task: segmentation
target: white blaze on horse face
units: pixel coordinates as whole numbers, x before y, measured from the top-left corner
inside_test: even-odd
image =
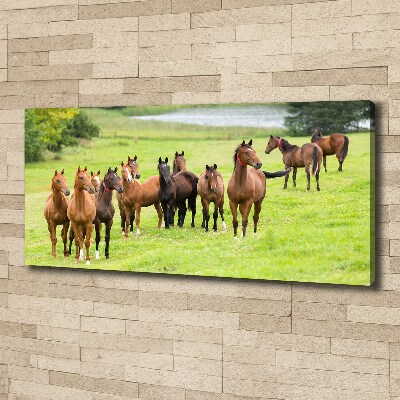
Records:
[[[128,183],[132,182],[133,179],[130,171],[130,168],[125,168],[125,169],[127,173],[127,179]]]
[[[98,184],[99,186],[101,182],[100,183],[100,179],[99,176],[96,176],[95,178]]]

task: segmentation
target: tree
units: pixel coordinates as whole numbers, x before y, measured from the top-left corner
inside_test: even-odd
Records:
[[[288,134],[292,136],[307,136],[311,134],[311,130],[315,127],[320,127],[323,131],[328,133],[337,132],[346,132],[366,130],[360,126],[360,122],[370,119],[371,102],[367,101],[344,101],[342,102],[310,102],[288,103],[288,110],[289,114],[285,119],[285,125],[288,130]]]

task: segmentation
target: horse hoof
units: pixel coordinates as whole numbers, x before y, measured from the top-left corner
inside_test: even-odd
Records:
[[[138,228],[136,232],[136,236],[137,238],[140,234],[140,230]]]
[[[223,221],[222,224],[223,230],[226,231],[227,229],[226,223]]]
[[[235,234],[234,236],[234,239],[237,240],[238,240],[238,238]]]
[[[96,250],[95,253],[95,259],[98,260],[100,259],[99,255],[99,251]]]
[[[78,264],[78,259],[75,259],[74,262],[74,264]]]
[[[90,265],[90,260],[87,260],[86,263],[86,265]]]

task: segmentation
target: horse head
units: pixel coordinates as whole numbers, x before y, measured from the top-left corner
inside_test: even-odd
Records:
[[[215,193],[217,190],[217,189],[218,179],[217,181],[218,174],[216,170],[217,170],[217,165],[215,164],[212,166],[206,165],[206,167],[205,178],[210,189]]]
[[[96,173],[95,174],[92,170],[91,173],[91,182],[96,192],[97,192],[100,190],[101,182],[100,174],[100,170]]]
[[[87,193],[94,194],[95,190],[91,182],[91,180],[88,174],[87,173],[87,167],[86,167],[82,170],[79,165],[75,178],[75,183],[74,188],[78,190],[85,190],[89,192]]]
[[[158,161],[158,168],[159,174],[161,179],[162,177],[167,184],[171,182],[172,180],[170,172],[170,167],[168,164],[168,158],[167,156],[163,162],[161,158],[161,156]]]
[[[312,134],[311,142],[313,143],[323,138],[322,129],[319,127],[315,127],[317,128],[313,128],[312,131],[311,136]]]
[[[118,168],[116,167],[113,171],[110,166],[104,178],[103,183],[104,186],[106,190],[111,191],[116,190],[119,194],[123,193],[123,187],[121,184],[121,179],[117,174]]]
[[[180,153],[179,154],[176,150],[173,166],[174,164],[174,171],[175,169],[176,173],[182,171],[187,171],[186,164],[186,160],[184,156],[184,151],[183,151]]]
[[[130,183],[134,180],[134,176],[130,167],[129,164],[125,164],[122,160],[121,165],[121,169],[122,181],[127,181],[125,182]]]
[[[65,176],[64,175],[64,169],[62,169],[61,173],[56,170],[52,180],[52,187],[58,191],[60,191],[65,194],[63,195],[69,196],[70,194],[70,190],[67,185]]]
[[[137,157],[136,154],[132,160],[129,155],[128,158],[128,163],[127,163],[131,169],[132,177],[133,175],[134,179],[140,179],[140,174],[138,168]]]
[[[266,147],[265,152],[266,154],[270,154],[270,152],[276,148],[279,148],[282,139],[278,136],[274,136],[270,135],[270,137]]]
[[[256,169],[260,169],[262,166],[262,164],[256,153],[252,148],[252,139],[246,144],[244,140],[237,148],[234,155],[234,159],[235,167],[237,162],[242,166],[250,165]]]

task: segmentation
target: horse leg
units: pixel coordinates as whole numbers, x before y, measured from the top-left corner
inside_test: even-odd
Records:
[[[93,230],[94,227],[92,222],[90,222],[86,227],[85,248],[86,246],[86,265],[90,265],[90,248],[91,238]]]
[[[307,178],[307,191],[311,190],[310,189],[310,163],[306,163],[305,166],[305,170]]]
[[[70,253],[67,248],[68,234],[68,229],[70,224],[69,221],[65,223],[64,222],[62,232],[62,236],[64,247],[64,257],[68,257]]]
[[[131,215],[131,211],[130,207],[125,206],[125,237],[127,238],[129,233],[130,221]]]
[[[52,221],[48,221],[48,229],[50,234],[50,238],[52,243],[52,258],[56,258],[56,245],[57,241],[56,232],[56,224]]]
[[[182,201],[178,206],[178,225],[179,227],[183,227],[187,210],[186,203],[186,201]]]
[[[217,230],[217,226],[218,212],[218,206],[216,201],[214,204],[214,209],[213,216],[214,222],[213,229],[216,233]]]
[[[249,203],[241,204],[239,205],[239,209],[242,216],[242,237],[244,238],[246,234],[246,231],[248,223],[248,218],[252,204],[252,201],[247,202]]]
[[[125,225],[126,217],[124,209],[123,212],[122,210],[120,214],[121,220],[121,229],[123,235],[125,232]]]
[[[101,229],[101,224],[102,223],[99,222],[95,223],[95,227],[96,235],[95,240],[96,244],[95,257],[96,260],[99,260],[99,244],[101,240],[101,235],[100,237]]]
[[[296,187],[297,170],[297,167],[293,167],[293,176],[292,174],[293,180],[293,186]]]
[[[284,184],[283,189],[286,189],[287,187],[287,185],[290,173],[289,173],[285,176],[285,180]]]
[[[204,228],[207,233],[209,229],[209,221],[210,217],[209,212],[209,202],[205,199],[203,200],[202,198],[203,208],[203,212]]]
[[[71,227],[73,231],[73,236],[75,240],[76,253],[75,256],[74,264],[78,264],[80,255],[80,246],[79,248],[80,242],[80,236],[82,235],[80,231],[80,229],[75,223],[71,222]]]
[[[323,164],[325,171],[326,173],[327,171],[326,160],[326,156],[324,153],[323,158]]]
[[[133,233],[133,224],[135,220],[135,214],[134,210],[132,210],[130,215],[129,222],[130,228],[130,232]]]
[[[262,201],[263,200],[257,201],[259,202],[254,203],[254,214],[253,218],[254,224],[254,233],[258,232],[257,231],[257,227],[259,219],[259,215],[261,211]]]
[[[196,207],[196,201],[195,199],[193,203],[191,203],[191,207],[192,217],[191,227],[195,227],[195,223]],[[188,202],[191,201],[189,198]]]
[[[168,209],[167,215],[168,223],[168,227],[170,226],[174,226],[174,221],[175,207],[175,203],[173,199],[172,198],[168,204],[167,211]]]
[[[162,215],[163,217],[161,206],[159,201],[157,201],[154,205],[155,208],[157,212],[158,216],[158,228],[160,228],[162,224]]]
[[[224,231],[228,230],[227,229],[226,224],[224,220],[224,210],[223,206],[224,206],[223,200],[219,205],[219,211],[222,221],[222,226]]]
[[[174,226],[175,212],[175,207],[171,207],[173,208],[171,209],[169,214],[170,214],[169,216],[170,220],[169,222],[171,226]],[[178,226],[179,224],[179,209],[178,211]]]
[[[320,169],[318,168],[316,172],[316,178],[317,186],[317,190],[320,191],[319,179]]]
[[[109,249],[110,237],[111,229],[113,224],[113,220],[111,219],[106,223],[105,242],[105,255],[106,259],[109,259]]]
[[[142,204],[139,203],[135,204],[135,209],[136,227],[136,236],[139,236],[140,234],[140,221],[141,205]]]
[[[230,200],[230,207],[232,215],[233,220],[234,238],[237,238],[237,231],[238,225],[237,214],[237,210],[238,204]]]

